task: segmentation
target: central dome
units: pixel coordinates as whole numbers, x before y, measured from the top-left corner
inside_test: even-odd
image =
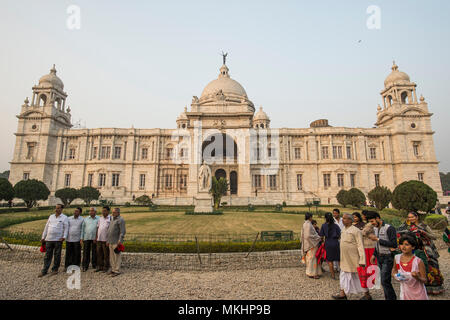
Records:
[[[228,73],[229,69],[226,65],[223,65],[220,70],[219,78],[210,82],[204,89],[202,93],[201,98],[206,98],[210,96],[215,96],[221,90],[224,95],[230,95],[248,98],[245,89],[236,81],[230,78]]]

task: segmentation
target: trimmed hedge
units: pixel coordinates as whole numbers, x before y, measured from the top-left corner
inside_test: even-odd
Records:
[[[448,224],[448,221],[446,217],[442,215],[436,214],[430,214],[432,215],[427,215],[424,220],[424,223],[428,225],[430,228],[435,229],[445,229]]]
[[[202,212],[186,211],[185,214],[188,215],[222,215],[223,213],[223,211],[215,211],[215,210],[212,212]]]
[[[194,242],[186,242],[170,244],[160,243],[129,242],[125,241],[124,244],[126,252],[143,252],[166,253],[197,253],[197,244]],[[199,249],[200,253],[215,253],[238,252],[248,252],[251,248],[253,244],[252,242],[235,243],[233,242],[199,242]],[[293,250],[300,249],[300,240],[294,241],[259,241],[255,243],[253,251],[265,251],[288,250]]]

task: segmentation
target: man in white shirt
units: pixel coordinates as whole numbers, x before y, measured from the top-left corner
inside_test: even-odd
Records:
[[[342,233],[345,227],[343,221],[343,220],[340,216],[340,211],[338,208],[334,208],[332,213],[335,223],[338,225]],[[339,263],[338,261],[334,261],[333,264],[335,270],[338,271],[340,270]]]
[[[81,260],[81,234],[83,221],[84,219],[80,216],[83,210],[79,207],[77,207],[74,212],[73,216],[68,218],[68,235],[66,241],[66,247],[65,266],[64,270],[67,270],[68,266],[73,265],[80,266]]]
[[[51,264],[53,258],[54,256],[54,260],[51,274],[54,275],[58,273],[58,269],[60,265],[62,244],[67,237],[68,233],[68,223],[67,216],[61,213],[64,207],[61,203],[55,206],[55,213],[50,216],[45,226],[42,236],[41,243],[46,246],[46,252],[44,260],[44,267],[38,277],[42,277],[46,275]]]
[[[340,210],[336,208],[334,208],[332,213],[335,223],[340,227],[341,231],[344,229],[344,226],[342,218],[340,216]]]
[[[97,242],[96,249],[97,247],[97,268],[95,272],[104,271],[102,272],[107,272],[110,266],[110,262],[109,249],[106,242],[107,240],[108,229],[110,224],[111,219],[110,212],[110,207],[105,205],[102,209],[102,215],[99,220],[98,224],[96,240]]]

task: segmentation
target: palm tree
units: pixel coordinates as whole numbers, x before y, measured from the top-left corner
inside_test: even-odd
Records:
[[[214,176],[212,178],[212,183],[210,193],[212,194],[214,202],[214,208],[216,211],[219,207],[221,200],[222,196],[225,195],[228,190],[228,181],[224,178],[222,177],[218,179]]]

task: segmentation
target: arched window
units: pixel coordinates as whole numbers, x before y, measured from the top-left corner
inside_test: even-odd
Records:
[[[408,93],[405,91],[401,93],[401,100],[402,104],[406,104],[408,99]]]
[[[41,107],[45,106],[47,98],[48,97],[44,94],[41,94],[39,97],[39,106]]]
[[[211,158],[216,158],[224,160],[225,158],[237,160],[237,145],[233,138],[225,134],[217,133],[207,137],[202,144],[202,159],[214,160]]]
[[[387,98],[388,100],[388,105],[389,107],[392,106],[392,99],[393,101],[392,96],[389,95]]]

